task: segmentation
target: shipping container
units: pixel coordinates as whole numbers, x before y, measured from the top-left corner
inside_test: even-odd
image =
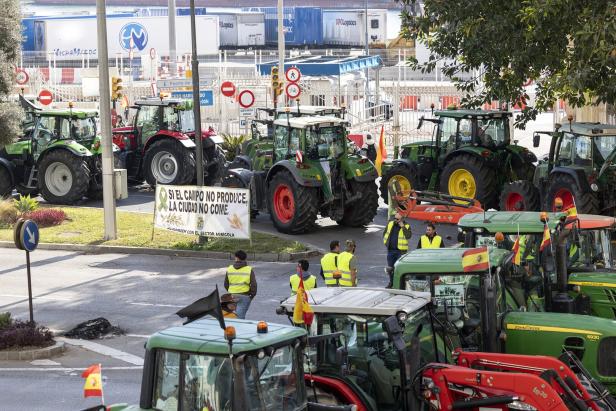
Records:
[[[285,32],[285,44],[291,46],[323,46],[322,30],[323,26],[322,16],[323,18],[322,9],[317,7],[297,7],[293,8],[284,8],[284,15],[283,24]],[[260,9],[265,13],[265,41],[267,45],[278,45],[277,10],[274,6]]]
[[[66,60],[98,57],[96,29],[96,16],[85,16],[80,18],[63,18],[35,21],[35,50],[53,54],[55,60]],[[169,50],[168,33],[168,17],[118,17],[107,19],[108,43],[108,52],[110,59],[120,53],[126,55],[131,49],[136,56],[149,53],[152,48],[160,55],[167,55]],[[198,54],[202,55],[219,53],[219,37],[218,18],[214,16],[197,16],[196,21]],[[191,52],[191,32],[190,17],[182,16],[176,18],[176,28],[177,50],[178,55]]]
[[[325,45],[340,46],[365,46],[366,30],[366,18],[365,10],[323,10],[323,40]],[[386,44],[387,28],[387,14],[386,10],[368,10],[368,17],[367,21],[368,25],[368,41],[371,47],[382,47]]]
[[[237,47],[257,47],[265,45],[265,20],[264,13],[259,13],[209,13],[207,14],[219,17],[220,39],[220,46],[232,48]]]

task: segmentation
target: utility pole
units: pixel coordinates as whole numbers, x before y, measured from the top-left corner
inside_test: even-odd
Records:
[[[368,0],[365,0],[365,54],[367,58],[369,55],[369,47],[368,24]],[[366,68],[365,73],[366,80],[365,95],[365,107],[369,106],[368,105],[368,96],[370,91],[369,80],[369,70],[370,69]],[[375,100],[375,104],[377,103]]]
[[[103,194],[104,216],[104,240],[112,240],[117,238],[115,195],[113,185],[113,179],[114,167],[112,147],[110,88],[109,70],[108,63],[107,30],[106,21],[106,7],[105,0],[96,0],[97,18],[98,53],[100,102],[100,114],[102,154]]]
[[[176,0],[168,0],[168,11],[169,45],[170,66],[169,68],[171,77],[176,77],[177,73],[176,35],[176,28],[175,24],[176,20]]]
[[[279,75],[280,81],[283,81],[285,71],[284,67],[285,53],[285,46],[284,19],[284,0],[278,0],[277,4],[278,24],[278,42],[279,64]],[[283,101],[285,97],[281,97],[284,93],[282,93],[278,96],[282,98]]]
[[[199,63],[197,54],[196,31],[195,4],[195,0],[190,0],[191,26],[192,58],[192,79],[193,99],[195,130],[196,160],[197,176],[197,186],[203,186],[203,161],[202,138],[201,125],[200,104],[199,71]]]

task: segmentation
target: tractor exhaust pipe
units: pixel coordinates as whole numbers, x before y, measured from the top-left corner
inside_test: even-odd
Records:
[[[557,292],[552,301],[552,307],[554,312],[569,313],[575,313],[575,308],[574,300],[567,292],[568,277],[567,272],[567,259],[566,242],[571,233],[571,229],[563,228],[558,231],[556,244],[555,257],[557,280]]]

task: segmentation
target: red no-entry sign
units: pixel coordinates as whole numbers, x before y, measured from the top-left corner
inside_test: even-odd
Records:
[[[221,92],[224,96],[228,97],[232,97],[234,95],[236,91],[236,87],[233,82],[228,81],[226,81],[221,84]]]
[[[41,90],[38,96],[38,99],[40,103],[44,105],[48,105],[52,103],[53,99],[52,94],[49,90],[44,89],[42,90]]]

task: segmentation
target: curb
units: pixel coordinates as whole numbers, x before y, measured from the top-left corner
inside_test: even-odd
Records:
[[[54,345],[47,347],[36,349],[27,350],[19,351],[0,351],[0,361],[22,360],[27,361],[32,361],[38,359],[47,359],[52,357],[58,355],[62,354],[65,350],[65,343],[60,341],[56,341]]]
[[[70,251],[91,254],[108,254],[112,253],[123,254],[137,254],[166,256],[231,260],[235,259],[233,253],[226,252],[181,250],[117,246],[68,244],[40,243],[37,248],[44,250],[53,250]],[[307,251],[292,253],[248,253],[248,260],[252,261],[269,262],[288,262],[318,256],[322,254],[320,250],[311,248]],[[0,248],[15,248],[14,243],[9,241],[0,241]]]

